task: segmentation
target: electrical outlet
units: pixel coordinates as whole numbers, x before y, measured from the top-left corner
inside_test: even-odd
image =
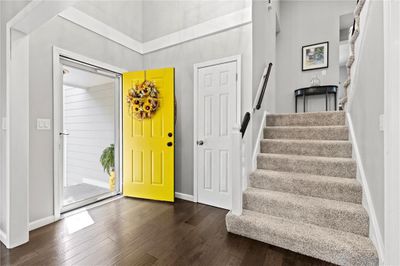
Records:
[[[51,128],[51,123],[50,119],[37,119],[37,130],[50,130]]]

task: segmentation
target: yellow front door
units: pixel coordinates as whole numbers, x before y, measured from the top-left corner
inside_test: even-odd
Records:
[[[123,102],[123,192],[124,196],[136,197],[141,198],[174,202],[174,139],[175,135],[174,128],[174,68],[166,68],[162,69],[123,73],[123,94],[122,98]],[[138,119],[129,107],[127,100],[127,95],[137,82],[141,83],[146,80],[154,83],[158,93],[158,99],[159,103],[158,108],[153,114],[151,118]]]

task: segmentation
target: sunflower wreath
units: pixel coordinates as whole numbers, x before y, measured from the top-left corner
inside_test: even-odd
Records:
[[[149,119],[153,117],[159,107],[159,93],[156,87],[154,82],[145,80],[144,82],[140,83],[136,83],[135,86],[128,91],[127,100],[128,106],[130,113],[134,115],[138,120]]]

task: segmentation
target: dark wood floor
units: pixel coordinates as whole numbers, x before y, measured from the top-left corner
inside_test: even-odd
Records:
[[[80,222],[89,224],[86,218],[90,216],[94,223],[73,233],[68,229],[79,224],[73,223],[74,218],[64,219],[58,222],[31,232],[30,237],[30,242],[9,251],[1,244],[1,258],[0,265],[78,265],[87,266],[98,265],[252,265],[330,265],[328,263],[226,232],[225,223],[225,216],[228,211],[203,205],[180,200],[173,204],[134,199],[122,198],[88,211],[88,215],[81,217]]]

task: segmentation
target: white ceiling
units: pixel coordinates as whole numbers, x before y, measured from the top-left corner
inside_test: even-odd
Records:
[[[78,69],[73,67],[67,66],[63,66],[64,69],[67,70],[67,73],[63,75],[63,84],[69,86],[81,88],[87,88],[91,87],[98,86],[114,82],[114,79],[106,76]]]

